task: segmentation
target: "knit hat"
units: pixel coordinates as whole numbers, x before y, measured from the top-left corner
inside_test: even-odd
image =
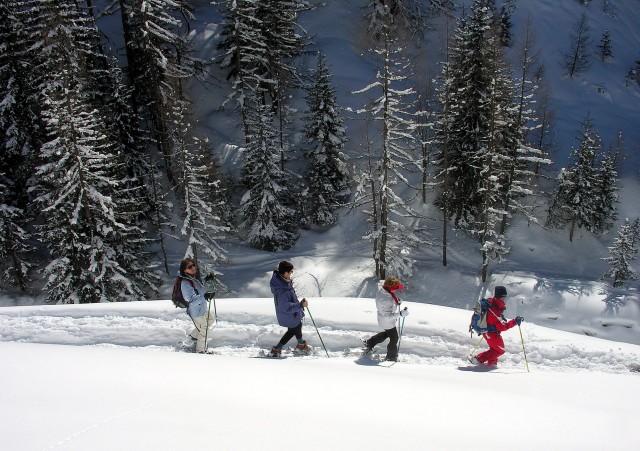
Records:
[[[496,286],[495,289],[494,293],[494,297],[499,298],[506,297],[507,295],[507,291],[505,287],[503,286]]]
[[[284,260],[279,262],[278,269],[279,274],[283,274],[292,270],[294,269],[293,264],[286,260]]]
[[[388,277],[384,282],[383,286],[390,291],[401,290],[403,290],[404,286],[403,285],[398,278],[394,277]]]

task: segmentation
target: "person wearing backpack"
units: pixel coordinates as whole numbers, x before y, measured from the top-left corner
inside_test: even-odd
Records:
[[[279,262],[278,269],[273,272],[270,282],[271,291],[274,297],[274,302],[277,320],[280,326],[287,327],[287,330],[277,344],[271,349],[270,356],[275,357],[281,356],[282,348],[295,336],[297,340],[296,350],[305,353],[309,353],[311,349],[303,338],[302,329],[302,321],[305,315],[303,310],[308,304],[307,299],[298,300],[291,278],[294,270],[293,264],[288,261],[284,260]]]
[[[200,280],[196,277],[197,267],[193,258],[186,258],[181,261],[179,276],[181,280],[180,285],[181,292],[184,299],[188,304],[187,311],[195,326],[190,336],[196,343],[196,353],[202,353],[206,352],[206,343],[207,331],[215,321],[209,310],[207,301],[214,297],[214,293],[208,293]]]
[[[505,353],[504,342],[501,333],[518,325],[525,319],[520,316],[507,321],[503,314],[506,307],[505,301],[507,297],[507,289],[503,286],[496,286],[494,290],[494,297],[489,300],[489,308],[486,317],[487,323],[487,327],[494,330],[483,334],[488,345],[489,349],[474,356],[469,356],[469,361],[474,364],[481,364],[491,366],[496,366],[498,362],[498,358]]]
[[[388,277],[381,285],[376,296],[377,319],[379,326],[384,330],[364,341],[366,349],[365,354],[370,353],[373,348],[378,344],[389,338],[385,360],[392,361],[397,361],[398,353],[397,343],[399,339],[398,331],[396,324],[399,317],[405,317],[410,314],[407,308],[400,310],[400,301],[395,293],[403,289],[403,284],[395,277]]]

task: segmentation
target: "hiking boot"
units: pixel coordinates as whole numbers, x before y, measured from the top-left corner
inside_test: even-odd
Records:
[[[280,357],[282,353],[282,349],[274,346],[271,350],[269,354],[270,357]]]
[[[306,341],[301,342],[303,343],[298,343],[295,348],[295,350],[301,352],[306,353],[310,353],[311,351],[311,347],[307,345]]]

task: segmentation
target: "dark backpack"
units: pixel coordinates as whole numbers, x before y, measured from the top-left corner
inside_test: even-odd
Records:
[[[195,286],[192,280],[188,279],[178,276],[175,280],[172,295],[172,299],[171,299],[173,303],[176,308],[188,308],[189,303],[183,296],[181,289],[181,281],[184,279],[188,281],[192,286],[195,291]]]
[[[489,332],[495,332],[496,330],[495,326],[488,326],[486,317],[488,312],[491,305],[487,299],[481,298],[477,303],[473,311],[469,327],[469,331],[473,336],[473,332],[479,335]]]

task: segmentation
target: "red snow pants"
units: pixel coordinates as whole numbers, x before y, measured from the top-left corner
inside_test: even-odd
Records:
[[[499,332],[489,332],[483,335],[489,347],[488,350],[478,354],[476,357],[479,362],[488,365],[497,365],[498,359],[501,355],[505,353],[504,342]]]

